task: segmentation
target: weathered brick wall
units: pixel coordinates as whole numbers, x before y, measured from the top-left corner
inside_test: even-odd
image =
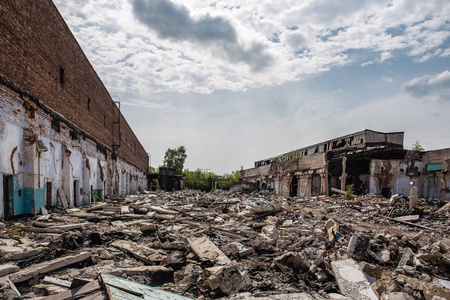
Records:
[[[57,112],[89,134],[100,142],[111,148],[118,142],[118,128],[113,122],[118,120],[120,114],[111,97],[51,0],[9,0],[0,2],[0,75],[34,96],[40,101]],[[148,155],[123,117],[121,115],[121,134],[122,138],[121,147],[116,151],[119,155],[143,170],[148,170]],[[124,137],[128,139],[129,143],[124,142]]]

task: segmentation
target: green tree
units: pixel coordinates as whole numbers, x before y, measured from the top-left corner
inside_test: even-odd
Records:
[[[209,172],[205,172],[200,169],[198,169],[195,171],[190,171],[187,169],[182,172],[185,176],[185,180],[184,184],[185,188],[190,189],[197,189],[203,191],[210,192],[213,187],[213,182],[215,178],[218,178],[218,175],[210,171]]]
[[[176,175],[177,174],[182,174],[183,170],[184,163],[187,157],[186,152],[186,150],[184,146],[179,146],[178,148],[174,149],[170,148],[166,150],[164,160],[164,166],[167,167],[171,168],[175,168]]]
[[[221,178],[221,179],[225,179],[225,181],[219,181],[217,186],[219,189],[228,190],[230,189],[233,182],[239,181],[241,175],[239,170],[232,171],[234,172],[224,174]]]
[[[423,151],[425,150],[422,146],[418,140],[413,144],[412,145],[411,150],[414,151]]]

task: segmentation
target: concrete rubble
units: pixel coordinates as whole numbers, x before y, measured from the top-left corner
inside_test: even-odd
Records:
[[[407,197],[396,195],[395,201],[375,195],[356,196],[351,202],[343,200],[341,195],[300,198],[285,198],[265,193],[244,194],[215,191],[206,194],[189,190],[173,192],[146,192],[121,198],[112,198],[80,208],[51,208],[41,216],[19,218],[5,223],[0,240],[0,299],[110,299],[116,297],[139,299],[158,299],[157,295],[171,299],[440,299],[450,299],[450,213],[447,202],[429,199],[419,199],[416,206],[410,208]]]

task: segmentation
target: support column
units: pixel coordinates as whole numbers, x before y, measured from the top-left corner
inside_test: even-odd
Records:
[[[346,177],[347,179],[346,167],[347,157],[344,157],[342,161],[342,174],[340,179],[341,181],[341,190],[344,191],[346,190]]]
[[[329,181],[328,174],[329,166],[329,162],[327,158],[327,154],[325,152],[324,157],[325,155],[325,161],[324,176],[324,195],[329,196]]]

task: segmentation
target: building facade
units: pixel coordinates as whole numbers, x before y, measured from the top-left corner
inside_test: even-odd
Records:
[[[404,150],[403,146],[404,132],[384,133],[366,129],[358,132],[306,147],[277,156],[255,162],[255,167],[241,172],[242,180],[255,183],[258,188],[273,190],[279,195],[288,196],[311,196],[320,194],[329,195],[333,189],[346,190],[347,185],[353,184],[355,193],[360,194],[374,193],[389,197],[393,194],[409,195],[411,181],[419,190],[419,196],[440,199],[450,199],[450,177],[447,173],[450,162],[450,149],[435,150],[423,152]]]
[[[69,205],[78,206],[112,195],[124,195],[146,189],[149,156],[120,112],[120,105],[114,101],[91,65],[52,1],[11,0],[0,2],[2,17],[0,24],[0,179],[0,216],[5,218],[26,213],[39,213],[42,206]]]

